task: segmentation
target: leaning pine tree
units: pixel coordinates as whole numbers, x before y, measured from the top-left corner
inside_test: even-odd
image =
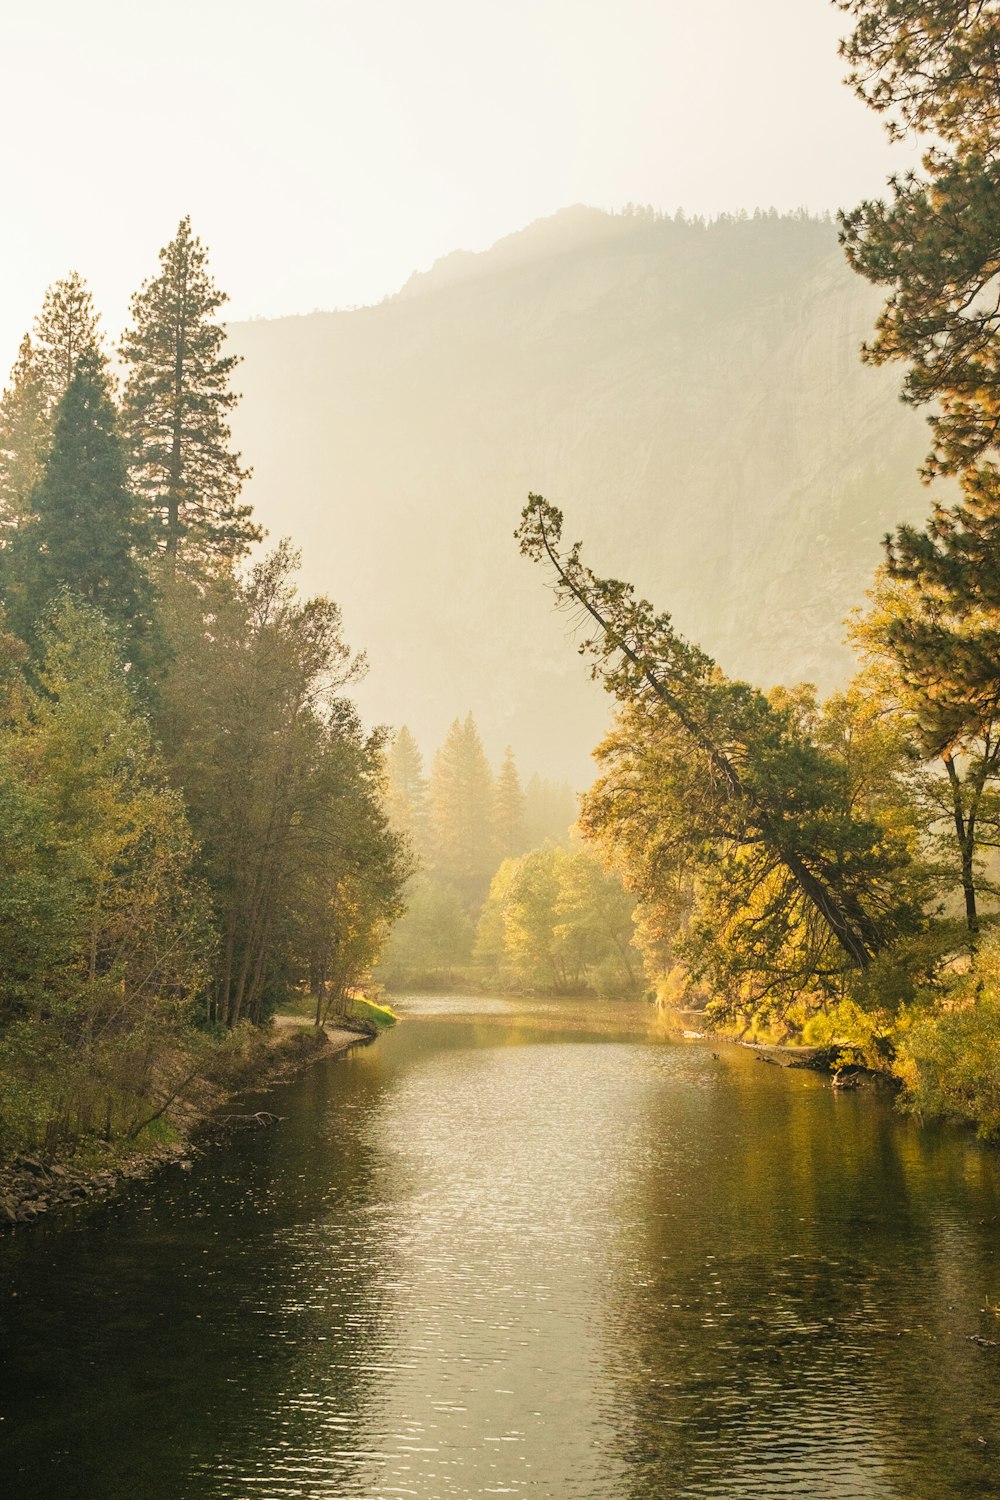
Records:
[[[160,253],[161,273],[145,283],[131,301],[132,325],[123,337],[121,353],[129,368],[123,407],[133,486],[147,505],[169,575],[201,576],[227,570],[262,534],[251,518],[251,506],[239,503],[240,490],[249,473],[232,447],[228,416],[239,399],[229,383],[239,357],[223,353],[226,331],[213,319],[226,300],[208,271],[206,251],[185,217],[174,238]]]
[[[603,759],[612,774],[591,798],[589,825],[622,853],[639,842],[646,847],[642,862],[655,871],[670,847],[686,847],[704,886],[714,888],[712,922],[727,918],[722,969],[759,995],[780,987],[789,995],[819,978],[829,994],[870,968],[899,941],[924,927],[904,843],[854,806],[843,765],[811,738],[795,713],[794,701],[772,701],[749,684],[727,679],[704,652],[678,635],[668,614],[658,613],[627,582],[599,577],[582,561],[580,544],[562,546],[562,513],[538,495],[530,495],[517,534],[523,555],[544,565],[559,601],[590,629],[579,649],[592,658],[592,673],[619,702],[625,734]]]

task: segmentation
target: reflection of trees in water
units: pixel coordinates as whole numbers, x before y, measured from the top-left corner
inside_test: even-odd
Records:
[[[248,1495],[310,1468],[312,1493],[342,1493],[357,1476],[356,1453],[377,1378],[363,1368],[384,1342],[385,1298],[373,1269],[378,1266],[377,1221],[363,1209],[378,1195],[380,1152],[363,1130],[360,1087],[372,1088],[368,1068],[319,1066],[270,1098],[282,1124],[273,1130],[241,1135],[233,1152],[212,1152],[188,1177],[166,1177],[78,1232],[65,1229],[5,1245],[17,1299],[5,1298],[0,1320],[4,1359],[5,1472],[24,1475],[19,1495],[167,1500]]]
[[[816,1080],[756,1067],[737,1054],[713,1063],[691,1054],[665,1073],[649,1117],[649,1145],[621,1210],[624,1231],[607,1314],[606,1345],[614,1375],[613,1414],[634,1500],[663,1495],[781,1495],[951,1497],[1000,1494],[994,1456],[1000,1418],[995,1351],[972,1344],[966,1335],[981,1332],[984,1290],[1000,1294],[994,1250],[999,1193],[995,1160],[963,1137],[918,1131],[871,1097],[835,1098]]]

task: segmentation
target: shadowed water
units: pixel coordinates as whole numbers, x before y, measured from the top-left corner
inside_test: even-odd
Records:
[[[658,1500],[663,1497],[943,1500],[1000,1495],[1000,1180],[998,1157],[957,1132],[920,1130],[873,1096],[838,1096],[817,1076],[756,1065],[747,1051],[672,1041],[650,1028],[646,1009],[446,998],[407,1001],[405,1022],[374,1045],[322,1064],[267,1096],[282,1123],[200,1158],[189,1175],[173,1169],[122,1202],[0,1241],[0,1493],[25,1500],[208,1500],[527,1496],[572,1500]]]

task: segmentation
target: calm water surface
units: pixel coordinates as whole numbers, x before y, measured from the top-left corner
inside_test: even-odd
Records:
[[[407,1020],[375,1045],[324,1063],[266,1097],[283,1122],[165,1174],[124,1201],[0,1240],[0,1494],[13,1500],[304,1500],[532,1496],[568,1500],[656,1500],[665,1497],[939,1500],[1000,1495],[1000,1349],[972,1339],[1000,1340],[1000,1158],[955,1132],[920,1131],[872,1096],[834,1094],[819,1077],[755,1064],[752,1054],[657,1036],[642,1009],[427,997],[403,1003]]]

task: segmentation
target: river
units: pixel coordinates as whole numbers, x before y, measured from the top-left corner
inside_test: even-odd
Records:
[[[403,1002],[404,1022],[373,1045],[324,1062],[262,1097],[282,1122],[201,1155],[190,1172],[170,1168],[117,1203],[79,1211],[0,1240],[0,1494],[18,1500],[306,1500],[528,1496],[567,1500],[666,1500],[671,1497],[939,1500],[1000,1495],[1000,1158],[958,1131],[921,1129],[871,1093],[835,1094],[820,1076],[761,1065],[744,1049],[671,1039],[644,1008],[426,996]]]

